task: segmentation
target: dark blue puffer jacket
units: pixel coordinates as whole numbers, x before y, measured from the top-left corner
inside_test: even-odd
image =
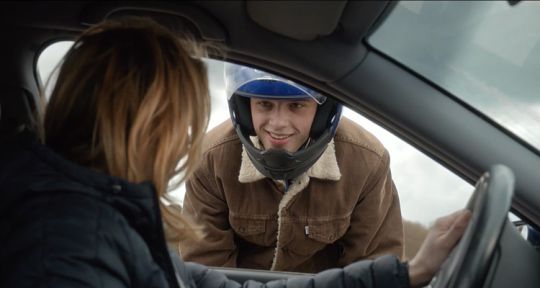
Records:
[[[185,263],[178,259],[173,263],[166,246],[156,192],[150,183],[135,184],[82,167],[64,159],[46,147],[38,144],[32,136],[25,135],[15,142],[3,143],[0,148],[0,248],[0,287],[241,287],[238,283],[229,280],[222,274],[195,263]],[[408,287],[407,269],[395,257],[386,256],[373,261],[363,261],[352,264],[342,269],[331,269],[311,277],[304,277],[266,283],[266,287]],[[243,287],[260,287],[265,285],[248,280]]]

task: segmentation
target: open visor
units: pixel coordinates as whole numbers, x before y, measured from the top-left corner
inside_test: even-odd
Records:
[[[320,105],[326,101],[326,96],[304,86],[270,73],[245,66],[229,63],[225,63],[225,81],[228,100],[235,94],[245,97],[253,97],[275,99],[300,99],[311,98]]]

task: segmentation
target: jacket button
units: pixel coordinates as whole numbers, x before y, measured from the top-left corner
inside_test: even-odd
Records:
[[[113,186],[111,187],[113,192],[114,193],[116,194],[121,192],[122,190],[122,186],[117,184],[113,184],[115,185],[111,185]]]

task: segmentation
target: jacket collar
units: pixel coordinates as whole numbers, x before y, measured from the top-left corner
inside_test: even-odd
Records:
[[[8,158],[4,155],[0,155],[0,159],[5,160],[0,162],[0,185],[11,193],[5,193],[4,203],[0,204],[0,208],[16,202],[25,197],[35,194],[41,194],[52,191],[69,191],[100,199],[108,203],[126,215],[126,219],[144,219],[144,222],[154,223],[161,223],[159,215],[159,205],[156,192],[151,182],[132,183],[120,178],[111,176],[82,166],[66,159],[35,140],[27,140],[20,137],[2,151],[13,155]]]
[[[301,180],[300,182],[310,181],[304,178],[312,178],[316,178],[326,180],[338,181],[341,177],[340,170],[336,158],[334,140],[332,139],[327,146],[327,147],[319,159],[305,172],[296,179],[294,180]],[[259,172],[253,164],[248,156],[244,146],[243,147],[242,156],[240,169],[238,179],[240,183],[251,183],[265,178],[266,176]],[[250,136],[251,140],[256,148],[261,149],[261,146],[258,137],[254,136]]]
[[[133,200],[148,199],[154,199],[156,194],[154,187],[151,182],[133,183],[118,177],[111,176],[105,173],[93,170],[75,163],[66,159],[46,146],[38,144],[35,144],[30,148],[34,153],[44,164],[63,177],[67,181],[60,181],[62,185],[70,182],[75,183],[84,187],[89,191],[100,192],[96,195],[110,194],[128,198]]]

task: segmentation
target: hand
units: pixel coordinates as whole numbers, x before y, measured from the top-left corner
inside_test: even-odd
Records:
[[[409,277],[411,287],[418,287],[422,285],[427,285],[431,280],[463,234],[471,217],[471,212],[468,210],[460,210],[448,215],[437,219],[434,226],[431,229],[415,257],[409,262]]]

